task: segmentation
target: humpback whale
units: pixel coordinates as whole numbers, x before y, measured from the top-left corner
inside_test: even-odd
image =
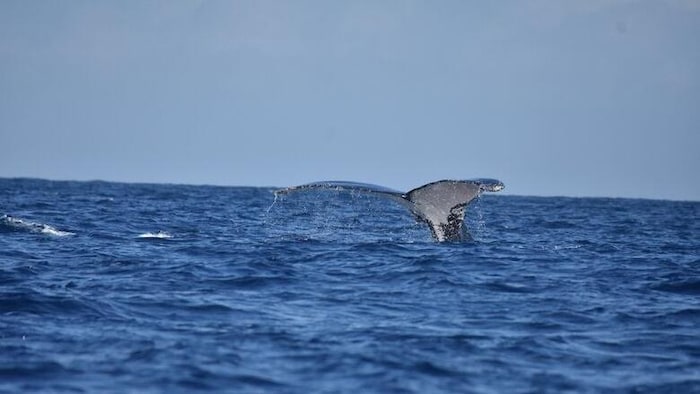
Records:
[[[495,179],[480,178],[468,180],[442,180],[429,183],[411,190],[405,193],[378,185],[341,181],[324,181],[289,187],[275,191],[276,196],[309,189],[319,189],[342,190],[375,194],[386,196],[398,202],[407,208],[417,219],[426,223],[429,227],[435,240],[439,242],[460,240],[462,236],[462,229],[464,221],[465,210],[469,203],[484,192],[498,192],[504,188],[504,183]]]

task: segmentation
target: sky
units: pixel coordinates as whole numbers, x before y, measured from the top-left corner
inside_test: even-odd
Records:
[[[700,0],[480,1],[375,1],[217,1],[213,0],[121,1],[2,1],[0,12],[0,177],[257,186],[286,186],[322,180],[343,180],[373,183],[404,190],[438,179],[498,178],[504,182],[509,195],[592,196],[700,200]]]

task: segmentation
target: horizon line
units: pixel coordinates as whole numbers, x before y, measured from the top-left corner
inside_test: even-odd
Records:
[[[254,185],[211,183],[198,183],[178,182],[156,181],[139,181],[119,180],[97,179],[77,179],[55,178],[46,178],[31,176],[4,176],[0,175],[0,180],[24,180],[33,181],[56,182],[111,183],[117,184],[180,186],[224,187],[233,188],[248,188],[277,189],[290,186],[266,185]],[[558,194],[544,195],[522,194],[516,194],[508,191],[507,186],[504,190],[495,194],[492,193],[488,195],[498,196],[538,198],[549,198],[614,199],[639,200],[698,203],[700,200],[665,198],[641,197],[620,196],[598,195],[574,195]]]

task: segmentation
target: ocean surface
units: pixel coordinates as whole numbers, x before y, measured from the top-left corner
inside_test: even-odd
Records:
[[[428,228],[393,201],[355,193],[313,189],[276,198],[271,188],[223,187],[0,179],[0,392],[113,393],[237,392],[246,393],[556,393],[568,392],[700,393],[700,203],[626,199],[525,197],[493,194],[483,196],[468,208],[469,238],[463,242],[435,243]]]

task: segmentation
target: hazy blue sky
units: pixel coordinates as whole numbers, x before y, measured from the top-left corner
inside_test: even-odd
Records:
[[[700,200],[700,1],[465,1],[20,1],[2,0],[0,12],[0,176],[238,185],[288,185],[326,179],[363,181],[404,189],[442,178],[494,177],[505,181],[508,193],[528,195],[617,196]]]

